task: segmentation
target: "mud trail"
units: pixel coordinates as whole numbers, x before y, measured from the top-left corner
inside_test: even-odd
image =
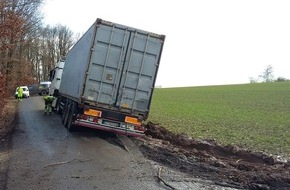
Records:
[[[173,134],[161,126],[149,122],[146,127],[146,138],[138,140],[139,145],[142,152],[147,158],[155,161],[193,176],[214,181],[217,184],[230,187],[246,189],[290,189],[290,163],[279,161],[274,157],[261,153],[256,153],[233,146],[222,146],[213,141],[201,141],[189,138],[189,137],[183,134]]]

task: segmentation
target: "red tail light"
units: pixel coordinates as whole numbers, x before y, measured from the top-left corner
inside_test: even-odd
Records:
[[[144,127],[142,126],[134,126],[134,129],[140,131],[144,131]]]
[[[88,118],[88,116],[84,115],[78,115],[77,117],[78,119],[87,120]]]

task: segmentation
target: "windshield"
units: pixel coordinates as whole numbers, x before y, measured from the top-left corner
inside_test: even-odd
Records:
[[[40,84],[40,87],[45,88],[49,87],[49,84]]]

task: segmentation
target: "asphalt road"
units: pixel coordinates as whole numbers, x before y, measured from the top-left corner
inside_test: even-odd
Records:
[[[124,137],[120,137],[127,142],[132,145],[129,152],[120,146],[115,135],[94,130],[87,129],[72,133],[68,133],[62,125],[60,116],[56,114],[50,115],[44,115],[43,112],[44,103],[42,97],[36,96],[23,100],[19,105],[19,112],[14,135],[12,142],[12,157],[10,161],[8,172],[8,178],[6,188],[8,190],[27,189],[31,190],[48,189],[103,189],[126,189],[130,190],[143,189],[166,189],[161,184],[156,182],[151,165],[144,160],[132,142]]]
[[[9,152],[11,156],[9,163],[6,179],[5,190],[63,190],[67,189],[74,190],[89,190],[93,189],[108,190],[148,190],[152,189],[157,190],[162,190],[171,189],[156,179],[157,173],[161,167],[158,163],[148,160],[142,155],[137,146],[130,138],[123,136],[118,137],[114,134],[90,129],[83,129],[76,132],[70,133],[63,127],[60,115],[55,114],[49,115],[44,115],[44,102],[42,96],[36,96],[25,99],[19,103],[19,109],[15,128]],[[222,189],[232,189],[230,188],[217,186],[210,182],[186,176],[178,172],[162,166],[164,179],[177,189],[209,189],[213,190]]]

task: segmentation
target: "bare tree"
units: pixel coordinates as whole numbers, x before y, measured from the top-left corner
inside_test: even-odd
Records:
[[[261,75],[259,75],[259,78],[262,78],[263,82],[272,82],[274,80],[273,71],[273,67],[270,65],[267,66],[267,67]]]
[[[255,78],[251,77],[249,79],[251,84],[252,83],[257,83],[257,80]]]
[[[59,25],[57,26],[58,36],[58,46],[57,48],[59,52],[58,53],[58,60],[63,57],[65,57],[69,50],[73,45],[74,44],[73,37],[73,32],[68,28],[65,26]]]
[[[29,42],[29,37],[34,30],[38,27],[37,25],[41,19],[39,15],[38,9],[42,2],[42,0],[1,0],[0,5],[0,53],[1,57],[0,64],[0,72],[5,76],[6,80],[5,86],[7,91],[14,91],[15,85],[20,85],[20,83],[26,83],[30,80],[30,69],[32,65],[30,61],[24,56],[27,45]],[[23,78],[22,76],[28,76]]]
[[[0,75],[1,77],[0,86],[4,86],[0,91],[14,92],[16,85],[19,85],[37,83],[42,80],[48,80],[49,71],[54,68],[56,63],[61,57],[65,56],[74,43],[73,34],[67,27],[60,25],[53,27],[43,27],[41,22],[42,18],[38,10],[43,1],[44,0],[0,0]]]
[[[40,52],[41,58],[41,63],[40,68],[41,66],[41,71],[42,77],[41,75],[41,80],[48,80],[49,71],[52,70],[57,59],[56,48],[57,35],[57,31],[56,28],[51,28],[49,25],[41,30],[41,36],[42,34],[41,41],[41,48]]]
[[[66,27],[61,25],[58,25],[53,27],[47,26],[46,27],[42,29],[41,34],[42,35],[41,40],[41,66],[40,64],[42,74],[40,79],[43,80],[48,80],[50,70],[54,68],[56,63],[63,57],[65,57],[67,53],[74,43],[73,36],[73,32]]]

